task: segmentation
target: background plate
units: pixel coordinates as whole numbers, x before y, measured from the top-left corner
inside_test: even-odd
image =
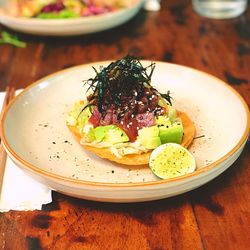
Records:
[[[79,66],[64,70],[35,82],[18,95],[8,108],[4,116],[2,127],[3,141],[8,153],[15,163],[34,177],[57,191],[76,197],[94,200],[118,202],[129,202],[159,199],[179,194],[200,186],[217,176],[230,166],[237,158],[241,152],[247,139],[249,131],[249,114],[248,107],[238,93],[222,81],[205,73],[189,68],[172,64],[157,62],[155,71],[152,78],[152,84],[163,93],[170,90],[176,107],[180,110],[185,111],[195,123],[197,131],[196,138],[190,148],[196,159],[198,168],[194,173],[180,177],[167,180],[160,180],[155,177],[147,166],[124,166],[101,159],[83,149],[72,136],[65,123],[66,116],[74,102],[84,98],[85,92],[82,81],[94,76],[93,65],[97,68],[101,65],[105,65],[109,62],[100,62],[93,64]],[[152,62],[143,61],[146,66]]]
[[[135,16],[139,11],[142,6],[143,2],[142,0],[138,0],[133,6],[116,11],[105,14],[95,15],[97,16],[84,17],[72,19],[60,19],[55,20],[41,19],[29,18],[15,17],[7,14],[4,8],[0,9],[0,22],[4,25],[12,29],[22,32],[30,34],[38,35],[55,36],[67,36],[74,35],[87,34],[101,31],[116,27],[126,22]],[[0,7],[3,6],[4,2],[0,3]]]

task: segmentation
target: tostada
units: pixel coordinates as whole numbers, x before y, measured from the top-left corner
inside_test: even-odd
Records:
[[[194,124],[187,114],[177,110],[173,107],[170,92],[164,93],[160,93],[156,88],[151,85],[151,79],[155,66],[155,62],[145,67],[136,57],[127,56],[119,60],[112,62],[107,67],[100,67],[100,70],[95,69],[95,77],[84,81],[84,84],[88,85],[87,94],[85,99],[77,101],[73,106],[67,117],[67,125],[85,149],[94,153],[100,157],[119,163],[129,165],[141,165],[148,164],[150,155],[153,149],[163,144],[170,142],[178,143],[187,148],[192,143],[195,133],[195,128]]]

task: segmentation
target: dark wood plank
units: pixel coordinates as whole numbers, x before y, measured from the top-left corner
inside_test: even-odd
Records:
[[[205,248],[206,249],[222,249],[226,246],[227,249],[248,249],[250,240],[249,227],[250,216],[249,207],[250,202],[249,195],[249,180],[250,172],[249,168],[250,160],[250,145],[248,144],[240,158],[223,174],[207,185],[197,190],[190,193],[194,208],[195,213]]]
[[[76,249],[77,246],[88,247],[91,249],[155,249],[156,245],[159,249],[182,249],[185,247],[190,247],[190,249],[202,249],[202,245],[196,222],[192,208],[187,202],[184,196],[161,201],[133,204],[117,204],[99,203],[75,199],[56,194],[54,196],[54,202],[58,203],[60,207],[53,208],[50,212],[50,206],[46,206],[42,212],[12,212],[6,213],[2,219],[7,220],[11,223],[11,227],[22,232],[22,239],[25,238],[28,245],[32,239],[38,239],[41,248],[64,249]],[[13,246],[13,242],[6,242],[6,247]],[[6,221],[3,221],[2,224],[6,225]],[[12,235],[13,231],[7,231]],[[19,237],[13,240],[19,241]]]

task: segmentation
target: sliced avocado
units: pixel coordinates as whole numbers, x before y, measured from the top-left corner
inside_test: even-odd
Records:
[[[169,105],[167,101],[163,98],[160,97],[158,103],[159,106],[164,107],[168,107]]]
[[[138,133],[139,137],[143,138],[144,137],[155,137],[159,136],[159,130],[157,126],[153,126],[149,127],[146,127],[139,130],[138,129]]]
[[[95,129],[94,128],[90,128],[87,134],[88,139],[91,141],[91,142],[96,140],[94,131]]]
[[[150,149],[154,149],[161,145],[161,142],[160,137],[152,137],[141,141],[141,143],[145,148]]]
[[[161,141],[162,145],[163,144],[171,142],[180,144],[182,140],[183,134],[183,126],[181,122],[176,122],[169,126],[160,126],[159,129],[159,134]]]
[[[156,119],[156,124],[159,125],[170,125],[175,122],[178,117],[177,116],[177,112],[175,108],[171,106],[168,106],[168,113],[166,117],[166,115],[164,116],[158,116]]]
[[[149,149],[153,149],[161,145],[161,141],[159,135],[159,130],[157,126],[157,125],[155,126],[147,127],[143,128],[138,131],[138,138],[140,142],[145,148]]]
[[[165,126],[171,126],[171,122],[169,118],[170,117],[164,116],[160,116],[156,117],[156,123],[158,127]]]
[[[129,141],[129,139],[125,132],[121,129],[115,125],[108,125],[104,126],[99,126],[95,128],[90,128],[90,129],[87,135],[91,142],[92,141],[103,142],[107,142],[113,144],[121,142],[125,142]]]
[[[139,130],[138,132],[139,136],[138,137],[142,145],[146,147],[146,148],[153,149],[159,146],[159,145],[171,142],[180,144],[182,140],[183,134],[183,126],[181,122],[182,121],[178,121],[176,110],[172,107],[169,107],[169,116],[158,116],[156,119],[156,123],[157,125]],[[160,138],[160,143],[157,139],[155,138]]]
[[[116,126],[110,125],[112,126],[104,126],[107,127],[113,127],[109,129],[108,129],[105,134],[103,141],[106,142],[108,142],[114,144],[118,143],[125,142],[129,141],[129,137],[127,135],[123,130]]]
[[[106,135],[108,131],[116,127],[113,125],[108,125],[106,126],[99,126],[94,129],[94,132],[95,140],[100,141],[102,141]]]
[[[174,123],[177,117],[177,114],[176,109],[171,106],[169,106],[168,111],[168,116],[172,124],[173,123]]]
[[[73,106],[66,120],[69,125],[77,126],[79,128],[83,128],[86,123],[91,115],[91,113],[89,107],[88,107],[84,109],[84,108],[86,105],[86,103],[79,101],[81,102],[76,102]]]

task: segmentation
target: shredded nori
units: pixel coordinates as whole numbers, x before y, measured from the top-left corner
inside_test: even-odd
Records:
[[[151,86],[151,79],[153,72],[155,68],[155,63],[151,63],[148,67],[144,67],[139,60],[132,56],[128,55],[123,58],[114,62],[110,63],[107,67],[100,67],[100,71],[93,67],[96,74],[95,77],[84,81],[84,83],[89,85],[87,92],[92,91],[92,94],[88,98],[88,103],[83,110],[90,106],[97,106],[99,112],[104,116],[106,115],[108,109],[112,106],[117,110],[121,110],[124,114],[129,108],[129,104],[133,102],[142,98],[144,94],[145,88],[150,89],[155,95],[160,96],[166,100],[172,106],[170,93],[168,90],[167,94],[163,94],[159,93],[156,89]]]

